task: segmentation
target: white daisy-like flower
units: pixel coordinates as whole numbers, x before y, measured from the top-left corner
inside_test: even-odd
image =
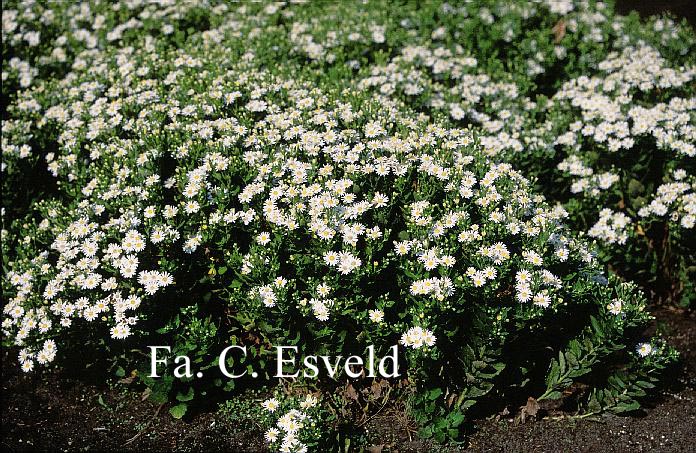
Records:
[[[652,354],[654,349],[650,343],[641,343],[636,346],[636,351],[640,357],[647,357],[647,356]]]
[[[262,407],[267,410],[267,411],[272,413],[276,411],[279,406],[279,403],[277,399],[273,398],[267,400],[262,403]]]
[[[384,317],[384,313],[380,310],[375,309],[369,311],[369,318],[372,322],[377,323],[379,323],[383,321]]]

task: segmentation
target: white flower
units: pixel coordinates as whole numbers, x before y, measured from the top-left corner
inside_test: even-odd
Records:
[[[402,335],[400,342],[403,345],[414,349],[418,349],[426,345],[429,346],[435,346],[436,338],[430,330],[416,326],[411,328]]]
[[[270,241],[270,234],[266,232],[261,232],[257,237],[257,242],[262,245],[265,245],[269,243]]]
[[[266,431],[265,436],[266,441],[270,443],[275,443],[278,439],[279,434],[279,430],[275,428],[270,428],[270,429]]]
[[[279,406],[279,401],[274,398],[272,398],[267,400],[262,403],[262,407],[268,411],[269,412],[273,413]]]
[[[607,305],[607,310],[611,313],[615,315],[617,315],[621,313],[622,309],[622,300],[618,299],[615,299]]]
[[[374,309],[376,310],[370,310],[369,313],[369,317],[371,321],[375,323],[379,323],[383,321],[384,317],[384,315],[383,311]]]
[[[641,343],[636,346],[636,351],[640,357],[645,357],[653,353],[653,348],[651,344],[647,343]]]

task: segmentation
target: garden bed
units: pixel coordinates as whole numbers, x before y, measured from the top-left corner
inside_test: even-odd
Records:
[[[694,421],[696,249],[696,36],[687,19],[620,14],[624,3],[578,0],[455,2],[230,2],[223,0],[37,2],[9,0],[3,4],[2,143],[2,355],[5,446],[14,449],[118,450],[353,451],[685,450]]]

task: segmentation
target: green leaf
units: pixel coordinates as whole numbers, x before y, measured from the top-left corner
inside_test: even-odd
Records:
[[[547,387],[551,388],[558,382],[560,375],[560,370],[558,364],[556,360],[552,360],[551,368],[547,377],[546,381]]]
[[[455,427],[457,427],[463,422],[465,418],[463,414],[458,412],[454,412],[449,415],[450,422],[450,426]]]
[[[477,401],[472,399],[468,399],[470,400],[466,400],[459,406],[461,410],[466,410],[475,404],[476,404]]]
[[[442,391],[440,388],[436,388],[431,390],[430,391],[428,394],[428,399],[433,400],[437,399],[441,394],[442,396]]]
[[[579,363],[577,359],[575,354],[571,351],[567,351],[565,354],[565,358],[570,367],[574,368],[578,367]]]
[[[193,388],[194,387],[190,387],[189,386],[187,394],[183,394],[179,392],[176,397],[177,400],[183,402],[190,401],[194,398],[195,392]]]
[[[480,388],[476,386],[472,386],[467,389],[466,395],[470,397],[477,397],[485,395],[488,391],[488,390]]]
[[[418,279],[421,277],[410,270],[406,268],[403,268],[404,274],[408,277],[412,279]]]
[[[636,382],[637,387],[638,386],[646,389],[650,389],[655,387],[655,385],[649,382],[645,381],[640,381],[640,380]]]
[[[616,406],[614,410],[614,412],[618,413],[634,411],[634,410],[638,410],[640,408],[640,404],[636,401],[632,401],[629,403],[622,403]]]
[[[644,191],[644,187],[642,183],[639,181],[635,179],[631,179],[631,180],[628,185],[628,191],[631,197],[635,197],[636,196]]]
[[[185,403],[181,403],[170,408],[169,411],[172,416],[177,419],[181,419],[185,414],[187,410],[187,404]]]
[[[590,319],[592,326],[596,333],[599,337],[603,337],[604,335],[603,329],[601,327],[598,320],[593,316],[591,316]]]
[[[562,393],[559,391],[553,391],[546,396],[545,399],[550,400],[556,400],[561,398],[562,397]]]

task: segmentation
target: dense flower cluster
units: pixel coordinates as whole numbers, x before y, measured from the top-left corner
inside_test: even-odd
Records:
[[[439,15],[468,18],[465,26],[448,22],[433,31],[430,41],[412,39],[391,61],[370,68],[369,75],[358,82],[358,88],[374,91],[380,96],[394,98],[434,114],[444,114],[454,124],[475,124],[485,153],[524,168],[542,180],[562,181],[561,185],[541,183],[541,190],[551,197],[564,200],[571,196],[572,215],[578,226],[603,242],[602,247],[614,256],[614,265],[632,261],[628,254],[645,253],[635,248],[651,247],[640,233],[624,235],[632,244],[624,250],[616,248],[612,236],[597,234],[595,222],[604,223],[602,209],[617,209],[642,231],[649,231],[654,219],[669,218],[671,248],[693,257],[696,250],[683,243],[680,229],[691,229],[694,223],[688,212],[689,203],[663,203],[663,193],[687,192],[687,184],[658,186],[665,171],[680,169],[683,178],[693,176],[696,111],[693,83],[696,76],[696,62],[691,58],[682,58],[694,44],[694,35],[668,19],[656,19],[652,24],[660,39],[650,39],[650,27],[635,29],[630,19],[614,16],[602,3],[570,2],[545,4],[552,16],[553,45],[542,47],[543,40],[532,30],[519,29],[519,21],[531,20],[544,11],[542,7],[493,2],[493,7],[441,5]],[[510,72],[491,70],[482,50],[462,45],[462,31],[483,25],[492,27],[511,54]],[[553,91],[540,95],[532,89],[541,77],[552,78],[561,64],[573,77],[557,80]],[[592,53],[570,57],[578,40],[598,52],[591,63]],[[678,274],[683,270],[658,262],[666,273]],[[664,57],[680,46],[678,59]],[[507,44],[514,38],[523,40],[513,48]],[[686,300],[696,295],[687,291]],[[677,209],[668,213],[667,205]],[[643,269],[654,265],[646,262]]]
[[[16,1],[3,15],[3,56],[12,54],[1,77],[12,84],[2,136],[3,175],[26,186],[29,160],[51,181],[52,188],[3,223],[3,251],[8,257],[3,275],[3,333],[27,372],[54,361],[66,349],[127,339],[133,346],[153,331],[172,334],[185,352],[196,342],[200,363],[213,364],[215,353],[202,347],[230,341],[246,344],[260,362],[270,345],[296,344],[303,353],[364,351],[367,344],[382,352],[397,343],[411,383],[418,389],[439,385],[462,413],[494,387],[526,386],[530,376],[546,375],[545,382],[530,384],[529,391],[556,398],[578,378],[602,368],[635,375],[629,382],[656,381],[655,373],[676,358],[672,350],[639,337],[650,318],[643,295],[634,286],[606,273],[594,247],[566,224],[583,219],[586,235],[618,250],[660,219],[686,230],[695,224],[694,133],[693,63],[679,66],[663,55],[682,36],[671,32],[649,43],[643,35],[607,47],[608,36],[628,36],[629,19],[613,19],[602,3],[555,1],[453,6],[446,3],[423,6],[443,19],[433,25],[420,9],[409,7],[389,15],[380,4],[247,4],[129,1],[114,6],[97,1],[44,6]],[[269,398],[262,406],[273,421],[265,436],[279,451],[307,451],[319,412],[318,399],[308,395],[297,407]],[[654,146],[669,173],[655,188],[631,174],[620,160],[640,146]],[[625,410],[635,401],[607,397],[619,392],[598,383],[594,397],[601,407]],[[509,69],[484,52],[494,42],[519,48],[510,51]],[[566,61],[568,78],[547,82],[554,92],[535,92],[544,77]],[[526,23],[552,15],[555,38],[548,31],[528,32]],[[614,363],[624,349],[646,359],[615,368]],[[624,189],[641,196],[608,203]],[[575,55],[580,44],[596,49],[596,55]],[[533,187],[526,171],[551,198],[551,203]],[[652,24],[671,30],[676,25],[663,19]],[[519,347],[530,340],[542,348]]]
[[[270,447],[277,451],[285,453],[304,453],[308,451],[308,443],[315,445],[318,431],[321,420],[317,419],[320,414],[318,408],[319,399],[315,395],[310,394],[301,399],[285,399],[281,402],[275,397],[262,402],[262,406],[265,411],[265,417],[269,419],[271,427],[267,429],[264,436]],[[276,414],[281,412],[281,404],[284,411],[281,415]]]
[[[670,221],[675,223],[686,229],[692,229],[696,223],[696,195],[694,191],[696,188],[696,179],[692,176],[688,177],[685,171],[680,169],[674,171],[673,177],[675,181],[663,184],[658,187],[655,196],[648,205],[641,208],[638,212],[639,217],[647,217],[651,216],[660,217],[668,217]]]

